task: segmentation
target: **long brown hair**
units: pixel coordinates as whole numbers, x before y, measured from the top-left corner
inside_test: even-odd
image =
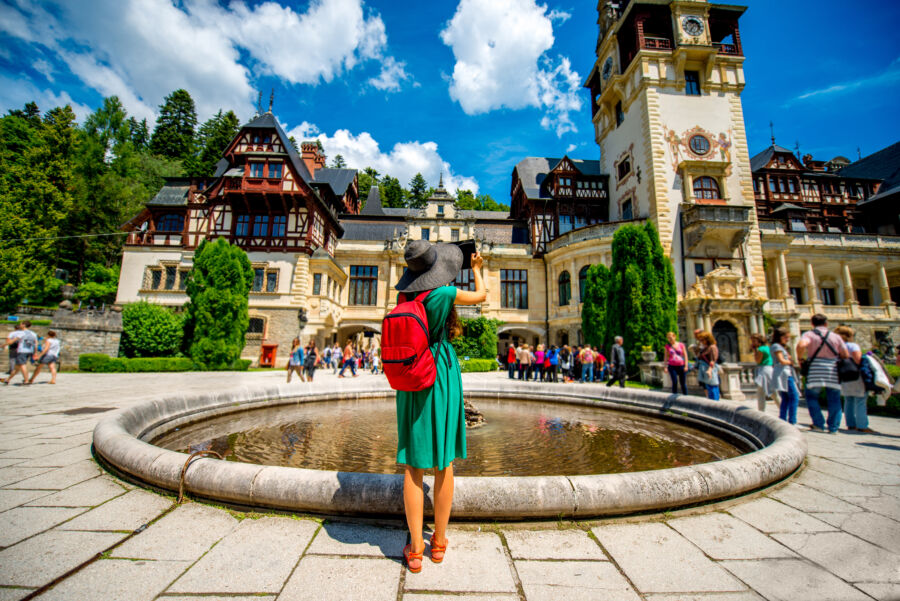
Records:
[[[454,305],[447,319],[447,331],[448,339],[452,340],[463,334],[463,328],[459,321],[457,312]]]

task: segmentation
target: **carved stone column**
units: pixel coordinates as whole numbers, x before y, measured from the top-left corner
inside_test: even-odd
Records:
[[[879,263],[877,272],[882,304],[883,305],[893,304],[891,300],[889,284],[885,268],[883,263]]]
[[[820,301],[818,292],[818,287],[816,283],[814,270],[811,262],[805,260],[804,279],[804,284],[806,288],[807,304],[812,305],[819,304]]]
[[[790,297],[790,292],[789,279],[785,256],[786,256],[786,251],[779,251],[777,257],[777,272],[779,284],[779,294],[781,298],[786,298]]]

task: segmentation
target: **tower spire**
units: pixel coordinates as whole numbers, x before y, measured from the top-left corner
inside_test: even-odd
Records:
[[[770,126],[771,142],[773,146],[775,145],[774,126],[773,122],[771,120],[769,124]]]
[[[274,86],[271,90],[270,98],[269,100],[268,113],[272,113],[273,104],[274,100]]]
[[[257,115],[259,115],[262,113],[261,108],[262,94],[261,89],[258,93],[257,106]]]
[[[442,170],[441,169],[439,181],[439,185],[438,187],[439,189],[443,189],[444,186],[443,185]]]

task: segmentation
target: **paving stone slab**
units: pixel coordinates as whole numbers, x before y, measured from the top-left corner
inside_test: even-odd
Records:
[[[719,563],[770,601],[871,601],[865,594],[821,568],[805,560],[777,559],[725,561]]]
[[[101,599],[105,601],[151,601],[189,566],[189,562],[169,561],[137,561],[104,559],[94,562],[56,585],[52,589],[36,598],[42,601],[69,601],[77,599]]]
[[[887,494],[876,497],[861,498],[855,501],[856,504],[871,512],[877,513],[895,520],[900,520],[900,498]]]
[[[73,443],[49,443],[33,444],[0,453],[0,459],[12,458],[25,459],[33,459],[50,455],[69,449],[73,447]]]
[[[38,490],[28,490],[0,489],[0,513],[17,506],[22,505],[31,501],[50,494],[50,491]]]
[[[228,596],[226,599],[219,596],[176,596],[164,595],[157,598],[160,601],[275,601],[276,597],[273,595]],[[445,598],[441,601],[447,601]]]
[[[512,557],[516,559],[562,559],[599,560],[604,561],[609,560],[599,546],[587,533],[581,530],[540,530],[536,531],[518,530],[509,530],[503,532],[505,538]]]
[[[26,588],[0,588],[0,601],[18,601],[24,598],[36,589]]]
[[[278,593],[281,589],[319,525],[314,521],[267,517],[258,519],[244,519],[234,531],[219,542],[178,580],[170,587],[169,592],[180,593]]]
[[[780,489],[768,496],[804,512],[848,513],[858,511],[859,507],[813,488],[797,484],[793,484]]]
[[[74,532],[51,530],[0,551],[0,584],[39,587],[46,584],[119,541],[126,535],[118,533]]]
[[[516,592],[516,588],[505,551],[498,535],[492,533],[452,530],[446,535],[450,542],[445,558],[441,564],[432,564],[426,555],[422,572],[417,574],[407,573],[405,583],[405,590],[480,592]]]
[[[85,511],[81,508],[17,507],[0,514],[0,547],[7,547],[43,531],[51,528]]]
[[[647,601],[765,601],[764,598],[752,591],[745,591],[741,592],[717,593],[690,595],[680,594],[676,595],[664,594],[652,594],[646,595]]]
[[[52,468],[47,467],[35,468],[33,467],[29,468],[17,466],[0,468],[0,486],[7,487],[17,482],[30,478],[34,476],[52,471]]]
[[[805,469],[797,478],[795,482],[821,491],[841,499],[846,500],[850,497],[880,496],[881,492],[880,487],[875,485],[864,485],[853,481],[849,481],[821,472],[811,469]]]
[[[130,539],[112,552],[113,557],[193,561],[198,559],[217,542],[236,528],[239,522],[226,511],[198,503],[189,503],[178,507],[143,532]]]
[[[97,507],[64,524],[60,529],[71,530],[114,531],[134,530],[155,518],[172,505],[172,501],[168,498],[141,490],[132,490]]]
[[[869,512],[852,513],[841,525],[841,529],[856,535],[866,540],[896,553],[900,554],[900,522],[888,518],[881,515]]]
[[[879,601],[897,601],[900,597],[900,583],[857,583],[855,586]]]
[[[96,477],[101,474],[101,468],[92,460],[86,460],[60,468],[43,468],[32,468],[40,470],[45,470],[44,473],[7,485],[5,488],[62,490],[80,482]]]
[[[300,562],[278,597],[279,601],[344,601],[348,599],[364,599],[368,601],[395,601],[403,568],[400,562],[384,558],[340,558],[306,555]]]
[[[516,594],[503,594],[499,593],[487,594],[478,594],[474,593],[468,594],[455,594],[451,596],[442,594],[420,593],[408,592],[403,595],[403,601],[519,601],[520,597]]]
[[[0,468],[9,467],[13,465],[20,465],[28,460],[9,458],[5,459],[0,459]]]
[[[900,581],[900,556],[885,550],[844,532],[831,532],[811,534],[795,534],[783,533],[773,534],[773,537],[805,557],[822,566],[832,573],[849,582],[864,581]]]
[[[516,561],[515,566],[526,597],[530,601],[557,601],[561,599],[568,601],[592,601],[598,599],[606,601],[640,601],[640,597],[611,562],[581,561]]]
[[[744,522],[730,515],[719,513],[708,514],[668,520],[667,524],[692,542],[713,559],[746,559],[796,557],[791,551]]]
[[[827,459],[818,457],[809,457],[809,467],[813,470],[825,473],[852,482],[868,485],[894,485],[897,481],[897,476],[893,474],[876,473]]]
[[[834,527],[780,502],[767,498],[762,498],[729,508],[728,512],[764,532],[811,532],[835,530]]]
[[[71,448],[34,459],[25,460],[18,464],[22,467],[63,467],[79,462],[77,461],[87,460],[92,458],[90,446],[80,443],[67,443],[76,445]]]
[[[843,523],[850,517],[851,513],[822,513],[814,512],[809,515],[813,517],[829,524],[840,530]]]
[[[28,503],[28,506],[83,507],[93,507],[101,504],[117,496],[125,494],[126,490],[108,478],[99,476],[75,485],[61,491],[46,495]]]
[[[360,555],[382,557],[402,557],[402,552],[407,540],[407,534],[406,530],[379,527],[365,524],[357,524],[342,522],[326,523],[321,528],[307,551],[308,554],[343,555]]]
[[[695,546],[672,529],[661,523],[643,523],[600,526],[591,529],[606,550],[640,591],[645,593],[660,592],[739,591],[747,588],[709,559]]]

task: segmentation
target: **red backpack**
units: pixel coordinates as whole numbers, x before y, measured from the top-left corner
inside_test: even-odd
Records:
[[[407,296],[401,293],[398,305],[383,319],[381,340],[383,371],[393,389],[401,391],[418,391],[431,387],[435,381],[436,369],[434,358],[430,348],[430,339],[426,312],[422,301],[431,291],[421,293],[412,300],[406,300]]]

